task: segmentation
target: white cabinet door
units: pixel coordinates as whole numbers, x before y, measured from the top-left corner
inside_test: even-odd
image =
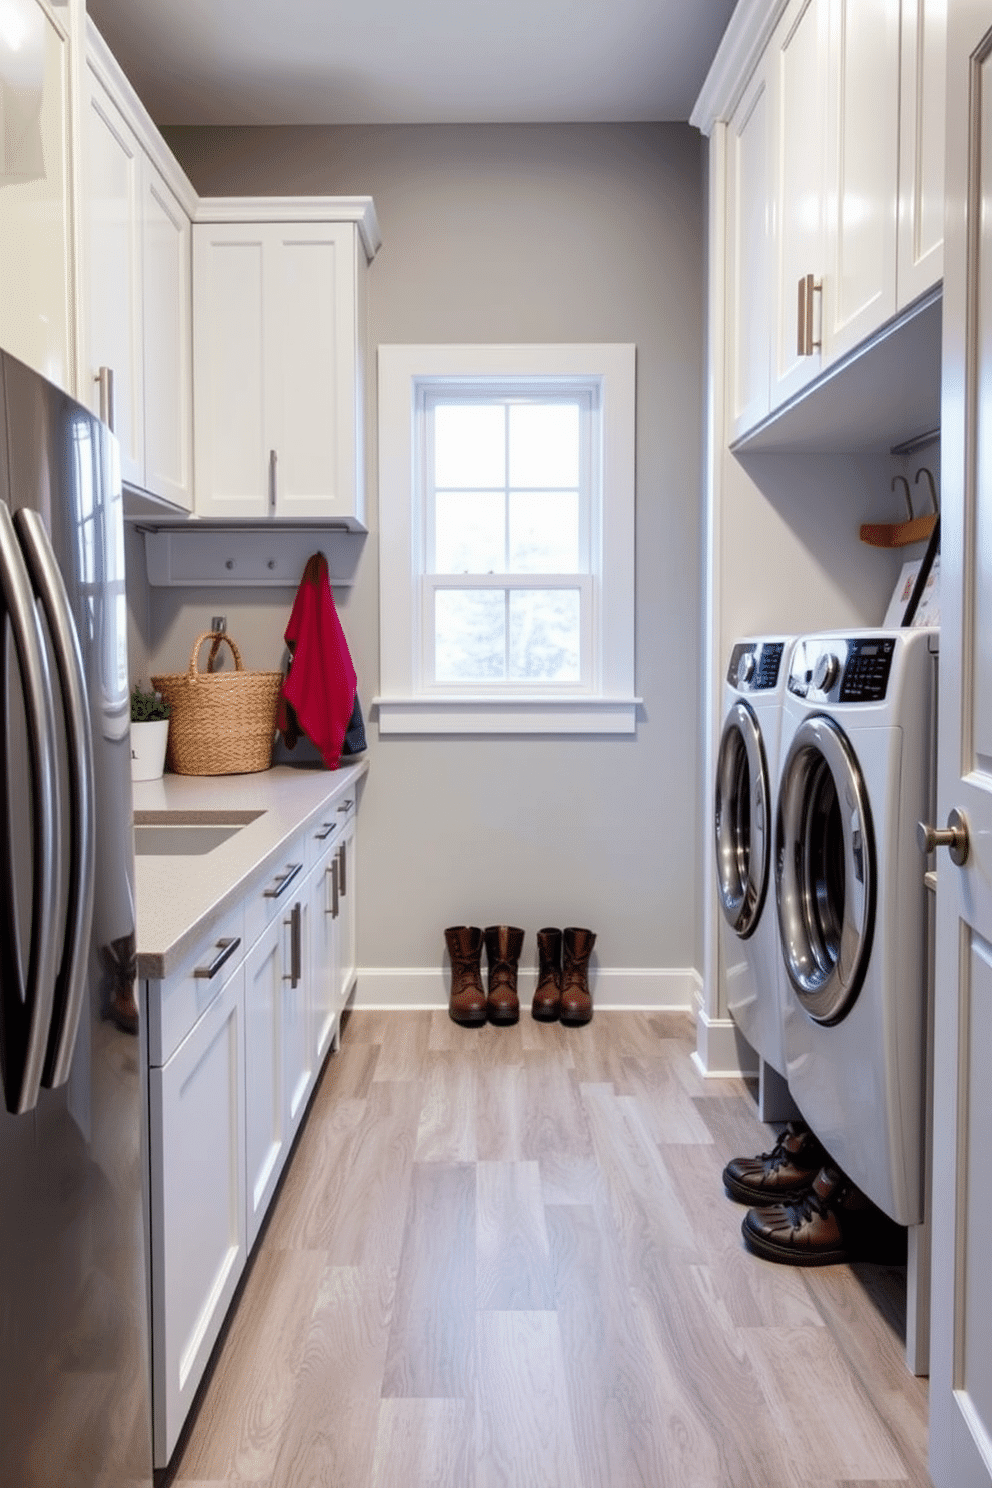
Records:
[[[330,852],[319,861],[311,876],[310,909],[310,956],[309,979],[311,1031],[310,1035],[312,1055],[315,1071],[319,1071],[329,1051],[337,1042],[339,1005],[339,988],[337,964],[337,933],[339,906],[337,879],[338,861],[336,852]]]
[[[819,293],[806,295],[807,279],[822,285],[825,250],[824,150],[829,29],[829,0],[792,0],[770,43],[771,61],[769,75],[774,123],[775,236],[771,382],[771,406],[777,407],[813,379],[821,371],[822,313]],[[811,317],[810,329],[800,346],[799,303],[800,281]]]
[[[930,1415],[930,1472],[936,1488],[988,1488],[992,1480],[992,1291],[992,1195],[988,1175],[992,1135],[992,695],[992,302],[992,231],[987,204],[992,196],[992,12],[986,0],[951,0],[948,9],[948,172],[943,316],[942,419],[941,632],[937,825],[944,829],[952,810],[962,813],[968,825],[968,855],[956,861],[943,846],[937,853],[934,1073],[933,1214]]]
[[[244,975],[236,972],[164,1067],[149,1069],[154,1398],[156,1466],[164,1466],[173,1450],[241,1274],[248,1250],[245,1221],[243,1039]]]
[[[282,1057],[282,1087],[284,1094],[284,1127],[290,1144],[300,1125],[316,1077],[311,1034],[310,996],[311,878],[307,878],[300,895],[289,908],[287,929],[289,938],[287,962],[283,980],[280,1016],[280,1042]]]
[[[101,369],[109,369],[114,379],[111,424],[120,442],[122,480],[141,487],[144,479],[143,414],[142,244],[141,151],[135,136],[98,80],[90,76],[85,153],[86,184],[85,207],[87,226],[86,257],[88,290],[87,347],[89,385],[83,395],[95,412],[101,413],[101,396],[97,381]]]
[[[338,1006],[342,1010],[352,990],[356,976],[356,927],[355,856],[356,831],[354,817],[350,817],[344,831],[344,835],[336,852],[338,895]]]
[[[197,514],[247,518],[328,519],[362,518],[362,473],[360,372],[360,267],[356,228],[351,223],[248,223],[196,223],[193,256],[194,295],[195,481]]]
[[[943,270],[945,117],[946,111],[946,0],[902,0],[902,35],[900,121],[899,224],[897,279],[897,305],[900,310],[941,281]]]
[[[900,73],[900,0],[832,0],[827,121],[826,191],[827,211],[827,254],[823,288],[823,353],[825,363],[833,362],[868,337],[895,313]]]
[[[192,381],[191,225],[185,210],[151,163],[145,161],[143,175],[143,260],[144,488],[189,510],[192,506]]]
[[[248,1247],[253,1245],[284,1164],[288,1148],[283,1068],[282,1033],[283,980],[287,966],[286,948],[288,912],[282,912],[270,922],[245,960],[245,1006],[246,1198]]]
[[[727,305],[729,386],[728,391],[729,434],[731,441],[757,424],[769,411],[771,337],[772,195],[771,105],[765,64],[761,66],[747,88],[727,129]]]
[[[0,80],[0,346],[70,393],[74,392],[75,315],[70,164],[70,43],[60,17],[51,15],[35,0],[6,0],[0,25],[0,55],[4,49],[3,33],[7,32],[22,54],[13,62],[12,104],[18,110],[17,77],[37,77],[42,85],[40,114],[21,129],[2,130],[3,84]]]

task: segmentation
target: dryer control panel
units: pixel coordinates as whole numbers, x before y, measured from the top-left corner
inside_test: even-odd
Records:
[[[742,692],[755,692],[773,689],[777,686],[784,649],[784,642],[778,641],[739,642],[733,647],[727,673],[727,683]]]
[[[798,644],[794,653],[788,681],[788,691],[798,696],[842,703],[877,702],[884,700],[889,681],[895,644],[894,638],[883,636],[861,636],[849,639],[839,635],[807,638]]]

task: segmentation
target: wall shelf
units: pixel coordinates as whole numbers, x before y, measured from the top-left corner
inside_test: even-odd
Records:
[[[331,585],[338,588],[352,585],[367,533],[340,527],[295,526],[283,523],[260,525],[190,521],[179,527],[138,520],[137,525],[144,535],[149,585],[160,587],[296,587],[309,557],[318,550],[327,557]]]

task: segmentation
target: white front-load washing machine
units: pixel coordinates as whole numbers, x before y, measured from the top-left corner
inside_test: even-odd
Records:
[[[721,917],[721,957],[728,1010],[754,1052],[784,1080],[786,1067],[783,1034],[783,987],[772,874],[774,811],[778,778],[781,713],[785,684],[795,636],[777,636],[740,639],[732,648],[724,684],[722,733],[717,756],[714,809],[716,868]],[[795,1114],[790,1108],[768,1113],[767,1119]]]
[[[926,941],[925,862],[916,843],[917,821],[931,818],[937,632],[922,629],[862,631],[804,637],[793,650],[784,705],[775,836],[775,886],[786,990],[784,1030],[789,1091],[834,1162],[893,1220],[911,1226],[923,1219],[926,1026]]]

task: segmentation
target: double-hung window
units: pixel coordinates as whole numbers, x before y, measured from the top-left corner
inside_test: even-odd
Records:
[[[632,732],[637,701],[633,696],[633,346],[381,347],[379,350],[380,586],[382,681],[378,703],[380,732]]]

